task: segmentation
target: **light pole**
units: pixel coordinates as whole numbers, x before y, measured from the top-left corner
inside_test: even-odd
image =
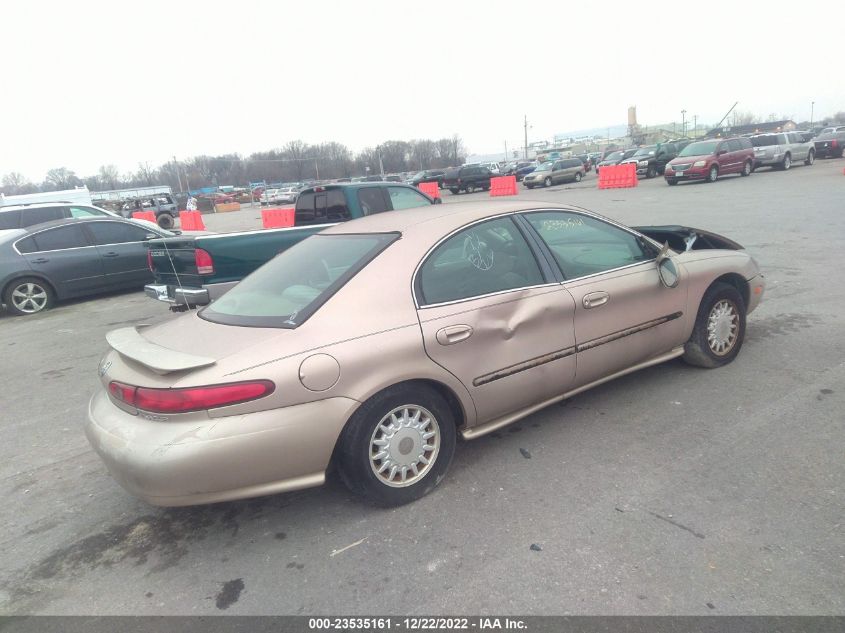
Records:
[[[810,125],[811,129],[813,127],[814,111],[814,101],[812,101],[811,104],[811,110]]]
[[[695,136],[697,133],[697,115],[698,114],[694,115],[694,126],[693,135]]]
[[[527,115],[524,115],[524,159],[527,160],[527,153],[528,147],[527,136],[528,124],[527,119]]]
[[[681,112],[682,116],[682,136],[686,137],[686,133],[685,118],[686,110],[682,108]]]

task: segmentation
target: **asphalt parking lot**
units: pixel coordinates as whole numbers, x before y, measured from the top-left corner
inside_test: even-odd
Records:
[[[104,333],[116,327],[179,318],[138,291],[74,302],[25,319],[0,314],[0,403],[0,483],[5,508],[0,547],[0,613],[13,614],[721,614],[835,614],[845,612],[845,285],[838,274],[845,269],[845,160],[821,160],[812,166],[670,187],[660,178],[642,182],[638,188],[598,191],[593,174],[582,183],[520,193],[521,198],[580,205],[628,224],[683,224],[719,232],[743,244],[759,262],[769,284],[762,306],[749,317],[745,346],[734,364],[712,371],[688,367],[679,360],[632,374],[535,414],[494,435],[460,444],[450,473],[434,493],[410,505],[388,510],[374,508],[353,497],[338,481],[309,491],[195,508],[158,509],[130,497],[110,477],[81,432],[88,399],[98,386],[97,361],[106,349]],[[209,231],[260,227],[258,206],[205,218]],[[447,191],[443,204],[487,194],[452,197]]]

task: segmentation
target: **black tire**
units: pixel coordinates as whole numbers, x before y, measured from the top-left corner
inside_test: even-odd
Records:
[[[718,178],[718,168],[716,165],[712,165],[708,173],[707,182],[715,182]]]
[[[339,438],[335,459],[342,480],[351,491],[381,506],[397,506],[411,502],[431,492],[445,476],[453,457],[456,441],[456,425],[450,406],[437,391],[422,383],[407,383],[387,388],[367,400],[350,418]],[[401,470],[392,477],[377,474],[375,465],[377,461],[383,466],[392,462],[388,459],[376,460],[373,443],[381,427],[392,431],[393,424],[383,427],[386,418],[399,409],[400,414],[407,408],[423,409],[430,414],[436,424],[424,426],[428,432],[435,431],[437,451],[429,451],[430,465],[424,467],[417,481],[400,487]],[[415,435],[412,427],[400,427],[397,432],[406,434],[394,448],[401,457],[401,447],[410,447],[410,456],[416,450],[422,450],[427,444],[420,446],[418,442],[431,442],[432,438],[423,439]],[[384,441],[384,431],[378,439]],[[397,485],[387,483],[388,479]]]
[[[738,354],[742,346],[746,325],[746,306],[741,294],[735,287],[726,283],[718,282],[711,285],[705,293],[699,307],[694,328],[691,337],[684,346],[683,360],[692,365],[707,368],[716,368],[732,362]],[[709,325],[711,318],[724,302],[728,305],[735,318],[735,335],[728,347],[720,349],[718,344],[712,344],[709,340]],[[716,329],[715,334],[725,334],[730,339],[730,334],[726,334],[723,328],[728,327],[721,322],[714,325]]]
[[[547,188],[552,186],[552,181],[550,177],[546,177],[543,182],[544,187],[548,187]]]
[[[740,174],[742,177],[746,177],[750,175],[751,174],[753,170],[753,166],[751,161],[746,161]]]
[[[785,171],[791,169],[791,154],[787,153],[778,168]]]
[[[808,166],[813,165],[815,161],[815,150],[811,149],[808,154],[807,159],[805,159],[804,164]]]
[[[532,184],[525,184],[526,188],[531,189],[535,188],[534,187],[534,185]]]
[[[474,192],[475,190],[475,188],[473,184],[469,184],[465,186],[465,192],[469,194]]]
[[[44,281],[35,277],[21,277],[10,282],[4,290],[2,299],[10,313],[19,316],[29,316],[49,309],[55,304],[55,293],[52,287]]]
[[[174,217],[168,213],[163,213],[157,216],[157,224],[163,229],[168,230],[174,227],[175,221]]]
[[[484,185],[483,188],[484,191],[489,191],[491,187],[489,184],[488,185]]]
[[[577,172],[574,177],[574,182],[580,182],[582,178],[582,174],[579,172]]]
[[[667,178],[667,183],[671,186],[675,186],[678,184],[678,180],[675,178]]]
[[[449,191],[454,195],[458,195],[460,191],[459,189],[455,188],[450,188]]]
[[[655,167],[651,165],[650,164],[647,168],[646,173],[646,178],[649,179],[653,178],[657,175],[657,171]]]

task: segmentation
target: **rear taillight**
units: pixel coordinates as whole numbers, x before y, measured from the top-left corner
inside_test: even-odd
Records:
[[[214,269],[213,260],[210,254],[205,250],[197,248],[195,251],[195,264],[199,275],[214,274]]]
[[[152,251],[148,249],[147,254],[147,265],[150,271],[154,273],[155,272],[155,268],[151,252]]]
[[[204,410],[252,401],[270,394],[275,390],[274,382],[266,380],[243,382],[175,389],[166,389],[138,387],[114,381],[110,382],[108,389],[111,396],[115,399],[142,410],[161,413],[181,413]]]

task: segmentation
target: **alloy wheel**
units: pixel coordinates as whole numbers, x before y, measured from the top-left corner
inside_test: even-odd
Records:
[[[732,350],[737,340],[739,328],[739,314],[735,305],[727,299],[721,299],[711,309],[707,321],[707,336],[708,344],[712,353],[718,356],[725,356]]]
[[[22,313],[31,314],[41,311],[47,305],[48,297],[48,291],[37,283],[27,282],[19,285],[12,290],[11,295],[11,299],[16,309]]]
[[[413,485],[426,475],[435,462],[439,453],[441,441],[441,433],[437,420],[431,412],[421,406],[413,405],[404,405],[394,409],[382,418],[371,436],[369,457],[372,470],[381,483],[391,487],[405,487]]]

